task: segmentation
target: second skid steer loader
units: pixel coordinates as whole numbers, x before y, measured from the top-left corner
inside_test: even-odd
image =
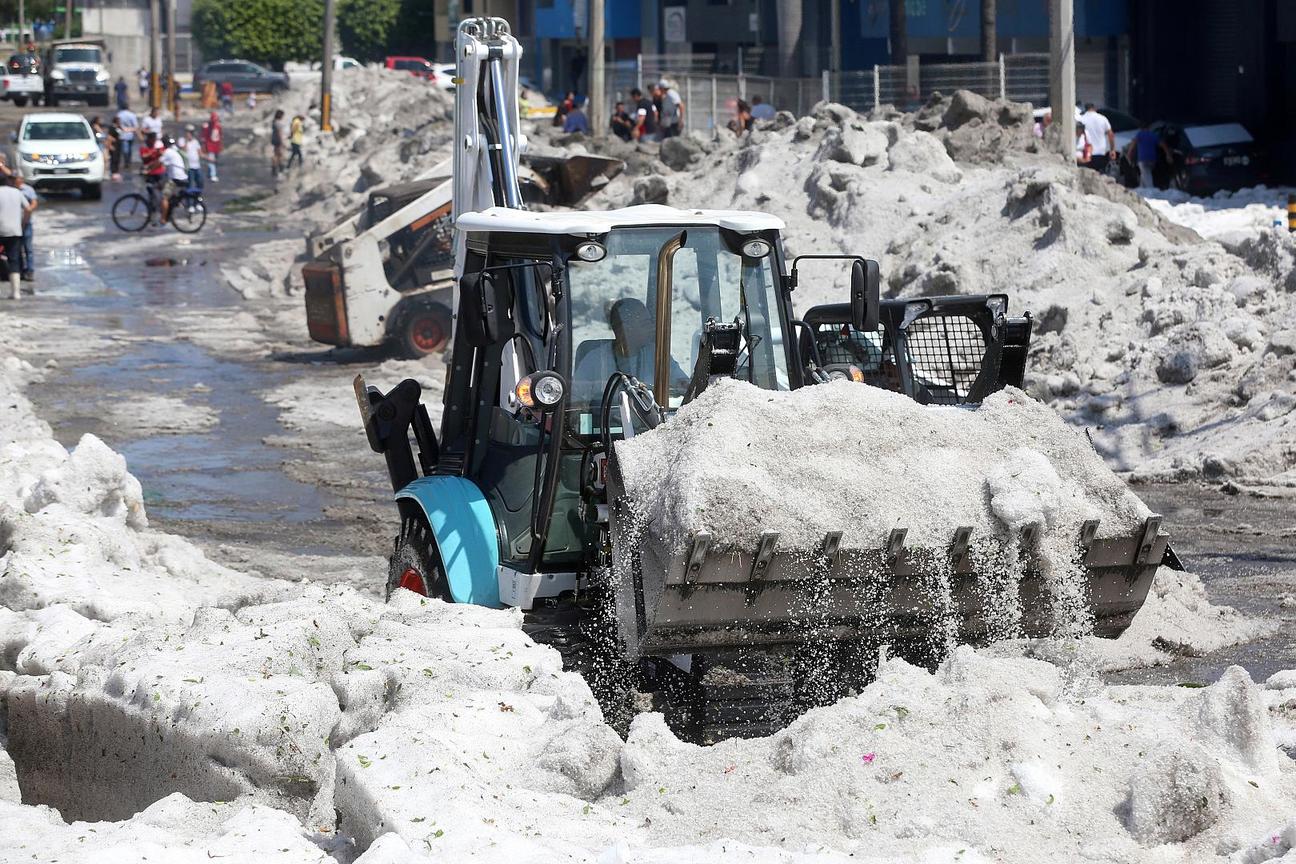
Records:
[[[450,602],[521,608],[532,636],[559,647],[588,676],[613,716],[626,689],[655,690],[675,728],[695,741],[765,733],[789,721],[796,711],[862,683],[872,647],[925,636],[923,579],[932,567],[947,573],[956,608],[965,608],[978,574],[966,531],[951,525],[945,545],[907,549],[902,531],[880,548],[842,549],[828,536],[812,550],[784,547],[766,533],[732,548],[711,548],[700,534],[682,548],[657,544],[628,520],[615,442],[640,430],[665,424],[712,379],[734,376],[768,391],[793,390],[844,376],[940,405],[974,401],[1008,384],[1019,384],[1030,334],[1030,318],[1010,316],[1004,295],[880,302],[878,264],[856,256],[827,256],[850,268],[849,301],[795,316],[791,299],[799,262],[784,258],[781,220],[765,213],[642,206],[604,212],[531,212],[523,209],[517,178],[517,43],[500,19],[471,19],[459,24],[454,181],[454,327],[440,427],[435,429],[413,379],[383,393],[356,380],[356,394],[370,446],[385,457],[401,520],[388,575],[388,591],[409,590]],[[1118,636],[1140,607],[1168,547],[1157,516],[1127,535],[1097,539],[1093,525],[1074,541],[1098,635]],[[1027,630],[1039,616],[1029,573],[1021,588]],[[970,616],[958,636],[980,636]]]

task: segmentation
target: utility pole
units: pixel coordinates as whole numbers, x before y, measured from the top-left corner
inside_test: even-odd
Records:
[[[829,62],[830,71],[835,74],[841,72],[842,40],[841,17],[841,0],[831,0],[830,5],[831,20],[830,27],[830,41],[831,39]]]
[[[18,8],[19,50],[21,51],[25,46],[23,40],[25,29],[25,0],[19,0]]]
[[[907,28],[905,0],[889,0],[889,36],[892,65],[902,66],[907,63]]]
[[[321,70],[320,128],[322,132],[332,132],[331,117],[331,95],[334,59],[335,0],[325,0],[325,9],[323,43],[323,55]]]
[[[72,32],[73,20],[73,0],[64,0],[65,4],[65,25],[64,38],[69,39],[73,38]]]
[[[150,0],[150,107],[161,109],[162,103],[159,77],[161,64],[160,37],[161,24],[160,19],[160,0]]]
[[[1052,119],[1050,132],[1053,145],[1068,158],[1074,159],[1075,143],[1074,122],[1075,112],[1075,70],[1073,0],[1049,0],[1050,48],[1050,87],[1049,91]]]
[[[982,62],[989,63],[997,62],[997,55],[996,21],[997,5],[996,0],[981,0],[981,35],[980,39]]]
[[[590,0],[589,7],[590,12],[589,33],[590,93],[587,108],[587,117],[593,137],[602,138],[604,134],[605,69],[604,64],[605,42],[605,0]]]
[[[168,0],[167,11],[167,101],[175,120],[179,121],[178,87],[176,81],[176,59],[177,55],[176,36],[176,0]]]

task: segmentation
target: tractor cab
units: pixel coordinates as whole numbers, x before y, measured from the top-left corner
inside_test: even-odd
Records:
[[[766,390],[787,390],[807,383],[796,344],[780,240],[781,220],[762,213],[684,210],[652,205],[607,212],[542,213],[500,208],[465,214],[456,223],[466,242],[436,471],[466,477],[480,490],[499,530],[501,603],[530,608],[535,599],[575,590],[580,577],[607,553],[603,474],[610,441],[654,426],[720,376],[738,377]]]

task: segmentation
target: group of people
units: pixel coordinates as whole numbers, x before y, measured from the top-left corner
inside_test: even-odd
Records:
[[[684,122],[684,103],[679,93],[668,80],[662,79],[653,86],[650,98],[638,88],[631,89],[629,94],[633,108],[632,114],[624,101],[616,101],[609,123],[612,133],[626,141],[648,140],[659,141],[682,134]],[[577,132],[590,133],[589,121],[583,110],[583,100],[573,91],[569,91],[557,107],[553,123],[566,133]]]
[[[1139,166],[1139,188],[1152,188],[1154,184],[1153,173],[1160,153],[1169,161],[1172,157],[1171,151],[1150,123],[1144,122],[1138,131],[1122,151],[1118,150],[1114,131],[1108,118],[1098,111],[1093,103],[1085,103],[1083,111],[1075,122],[1075,158],[1078,165],[1104,173],[1123,155],[1128,162]],[[1035,126],[1035,137],[1042,138],[1052,121],[1052,111],[1046,111]]]
[[[106,130],[98,117],[92,118],[91,125],[108,159],[112,180],[120,180],[122,170],[131,168],[137,148],[145,175],[160,173],[155,165],[150,163],[145,154],[160,156],[160,152],[169,149],[165,142],[170,141],[183,163],[184,173],[174,178],[189,185],[201,188],[204,182],[203,164],[207,167],[206,177],[212,182],[219,182],[218,165],[224,142],[224,133],[218,113],[213,111],[200,129],[187,123],[179,140],[164,135],[164,125],[159,109],[154,108],[142,119],[127,107],[118,110]]]
[[[304,166],[302,149],[305,133],[305,118],[301,115],[295,115],[290,122],[285,121],[285,112],[279,108],[274,115],[271,126],[272,174],[276,177],[292,168],[294,164]],[[285,165],[284,158],[285,143],[290,147],[290,155]]]

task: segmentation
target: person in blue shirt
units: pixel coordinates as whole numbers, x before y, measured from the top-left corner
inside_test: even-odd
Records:
[[[1151,128],[1150,123],[1145,122],[1127,147],[1125,153],[1126,159],[1137,162],[1140,174],[1140,188],[1150,188],[1154,187],[1153,172],[1157,159],[1158,150],[1163,152],[1167,161],[1172,161],[1171,152],[1159,134]]]
[[[582,109],[583,101],[577,101],[567,114],[563,124],[563,133],[581,132],[588,135],[590,131],[588,120]]]

